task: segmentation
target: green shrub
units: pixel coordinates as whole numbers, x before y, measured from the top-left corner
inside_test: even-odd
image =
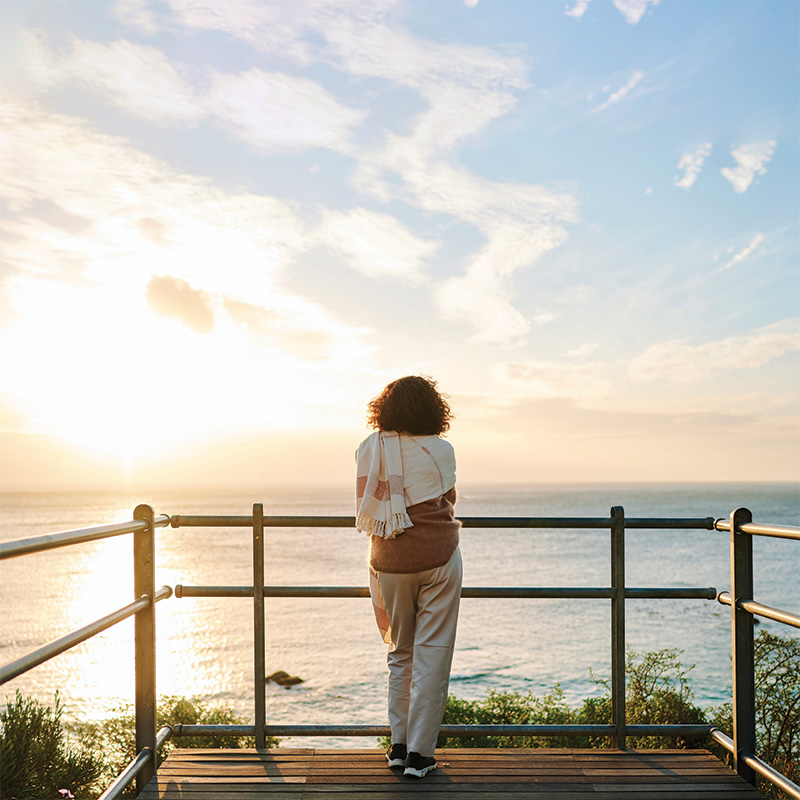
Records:
[[[101,749],[106,755],[101,778],[105,786],[110,784],[135,757],[135,716],[132,704],[126,703],[118,707],[114,716],[100,722],[76,723],[71,727],[86,741],[90,741],[96,749]],[[248,724],[247,720],[237,717],[231,708],[211,705],[199,698],[187,698],[179,696],[163,696],[158,703],[156,717],[158,729],[165,725],[188,724],[228,724],[241,725]],[[195,736],[168,740],[159,750],[157,764],[161,764],[174,748],[255,748],[255,737],[239,736]],[[268,736],[266,747],[278,747],[280,740]],[[132,786],[125,796],[136,796]]]
[[[567,704],[560,686],[556,685],[553,690],[540,698],[528,693],[489,691],[485,699],[472,701],[463,700],[449,695],[443,720],[444,724],[572,724],[576,722],[576,713]],[[515,736],[475,736],[471,737],[440,737],[438,746],[459,748],[512,747],[568,747],[571,743],[567,737]]]
[[[800,783],[800,638],[782,637],[763,630],[756,635],[754,653],[756,709],[756,749],[759,756],[795,783]],[[732,704],[726,703],[714,710],[711,721],[728,735],[732,735]],[[768,798],[779,798],[784,796],[767,781],[759,777],[759,788]],[[730,755],[717,744],[710,748],[720,757],[729,762]]]
[[[605,696],[585,699],[577,710],[569,706],[559,685],[540,698],[529,693],[490,691],[483,700],[467,701],[449,695],[443,720],[443,724],[611,724],[611,707],[610,681],[592,678],[594,682],[606,688]],[[640,654],[628,651],[627,664],[626,716],[628,724],[701,724],[706,722],[704,711],[694,705],[688,675],[691,668],[684,669],[674,648]],[[477,736],[453,738],[440,737],[439,747],[602,747],[608,745],[608,737]],[[628,737],[628,747],[641,749],[703,747],[702,743],[695,740],[670,737]]]
[[[98,783],[103,771],[103,757],[88,743],[71,741],[62,722],[63,707],[56,691],[52,710],[32,698],[24,698],[18,690],[15,699],[0,716],[0,798],[34,798],[41,800],[60,797],[59,790],[65,789],[76,795],[98,795]]]
[[[626,661],[626,723],[630,725],[645,724],[703,724],[707,722],[705,712],[693,703],[689,674],[693,667],[684,668],[679,658],[681,652],[673,647],[641,654],[628,650]],[[585,699],[578,717],[580,724],[610,724],[612,720],[610,681],[593,678],[594,682],[605,687],[607,693],[602,697]],[[628,736],[626,745],[633,749],[666,749],[670,748],[687,749],[705,747],[708,741],[694,738],[649,736],[645,737]],[[590,737],[588,747],[608,745],[608,737]]]

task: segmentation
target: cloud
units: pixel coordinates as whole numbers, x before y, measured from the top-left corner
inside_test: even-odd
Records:
[[[727,270],[736,264],[740,263],[746,259],[762,244],[765,239],[764,233],[757,233],[748,245],[734,256],[731,260],[721,267],[719,271]]]
[[[418,238],[392,216],[360,208],[345,212],[326,212],[319,234],[324,242],[344,255],[348,265],[366,275],[375,278],[394,278],[410,284],[419,284],[422,280],[422,263],[436,251],[438,244]]]
[[[0,176],[0,196],[8,209],[6,259],[11,272],[48,276],[55,284],[94,285],[108,293],[107,302],[145,316],[148,303],[161,314],[181,319],[189,329],[224,335],[229,316],[213,314],[216,302],[236,300],[281,314],[287,339],[297,340],[307,332],[322,332],[330,343],[329,357],[348,362],[348,353],[364,353],[360,328],[335,321],[324,308],[286,291],[282,277],[301,254],[319,242],[314,230],[289,206],[277,200],[236,189],[216,187],[204,179],[182,173],[115,137],[98,133],[82,121],[9,98],[0,107],[0,124],[6,161]],[[44,198],[69,215],[89,221],[88,225],[65,227],[32,214]],[[39,319],[24,298],[36,296],[23,287],[10,295],[19,314]],[[281,348],[281,337],[273,334],[269,346]]]
[[[511,278],[516,271],[560,244],[566,239],[566,231],[557,226],[543,224],[539,227],[508,221],[498,225],[490,230],[487,242],[471,260],[464,275],[444,282],[434,292],[435,302],[445,317],[457,320],[466,320],[477,329],[472,341],[484,343],[501,342],[523,336],[533,324],[542,324],[554,318],[551,314],[536,315],[530,320],[511,304],[515,293]]]
[[[631,393],[636,385],[651,381],[685,384],[707,381],[711,376],[727,370],[750,370],[763,366],[782,356],[800,350],[800,319],[789,319],[740,335],[696,345],[679,340],[661,342],[647,348],[639,354],[626,359],[578,360],[592,354],[595,344],[585,345],[567,353],[571,360],[546,361],[541,359],[498,363],[494,371],[495,377],[519,395],[530,398],[563,397],[588,407],[623,407],[626,403],[621,391],[627,388]]]
[[[589,4],[591,0],[575,0],[575,4],[572,8],[565,11],[566,15],[578,18],[582,17],[588,8]]]
[[[749,187],[757,174],[766,174],[766,169],[764,165],[770,161],[776,145],[776,140],[772,139],[742,145],[732,148],[731,152],[738,165],[733,168],[723,168],[721,171],[723,175],[732,185],[735,191],[739,193],[745,192]]]
[[[228,298],[224,298],[222,307],[236,325],[246,327],[256,341],[264,342],[301,358],[321,361],[329,356],[332,348],[336,345],[335,337],[322,324],[310,328],[308,319],[297,318],[285,308],[268,308]]]
[[[682,177],[676,175],[674,178],[675,185],[682,188],[690,188],[694,183],[705,159],[711,153],[712,145],[708,142],[700,145],[694,150],[684,154],[681,158],[677,166],[678,170],[683,169],[684,173]]]
[[[623,15],[628,23],[634,25],[640,21],[646,12],[649,5],[655,6],[659,4],[661,0],[614,0],[614,5]]]
[[[641,82],[645,75],[645,73],[639,70],[635,70],[626,83],[616,91],[603,103],[599,106],[593,109],[593,113],[605,110],[612,105],[621,101]]]
[[[187,80],[158,49],[120,40],[107,45],[71,37],[63,39],[59,48],[54,47],[43,34],[27,30],[23,34],[25,45],[25,69],[32,78],[45,86],[74,81],[99,94],[108,102],[134,116],[148,121],[161,123],[179,121],[186,123],[195,123],[205,115],[195,93]]]
[[[161,315],[178,319],[191,329],[201,333],[210,333],[214,326],[214,313],[207,293],[193,289],[189,283],[179,279],[164,276],[151,278],[146,289],[146,297],[150,306]]]
[[[208,71],[194,78],[198,88],[192,86],[188,68],[173,64],[158,49],[121,40],[106,45],[70,37],[60,50],[50,45],[44,35],[27,32],[27,71],[44,86],[65,82],[75,82],[98,94],[107,102],[132,116],[157,124],[196,124],[204,120],[212,121],[224,131],[262,152],[282,152],[318,147],[340,150],[345,147],[351,129],[364,119],[366,112],[345,107],[320,85],[309,79],[255,68],[236,74]]]
[[[221,5],[211,0],[201,0],[188,4],[180,0],[124,0],[116,6],[117,14],[147,31],[176,29],[221,31],[253,46],[304,67],[317,62],[354,77],[377,79],[418,94],[426,104],[407,135],[387,133],[376,148],[346,151],[359,160],[353,182],[356,188],[384,204],[396,200],[473,225],[486,237],[486,246],[467,263],[464,275],[433,290],[437,303],[448,318],[464,318],[477,328],[476,336],[486,341],[517,336],[532,324],[511,304],[514,294],[512,273],[565,240],[563,222],[577,220],[575,199],[566,192],[556,192],[534,185],[504,183],[477,177],[456,163],[456,147],[516,106],[514,91],[528,87],[528,63],[515,52],[500,52],[488,47],[426,39],[407,30],[388,12],[399,4],[394,0],[321,0],[303,6],[303,14],[280,0],[257,2],[238,0]],[[336,109],[332,117],[343,120],[333,139],[341,147],[345,130],[357,121]],[[385,262],[368,266],[359,253],[360,268],[387,273],[399,267]],[[259,123],[247,127],[251,137],[257,135]],[[510,243],[522,249],[509,254]],[[243,111],[237,106],[237,119],[243,119]],[[349,255],[354,256],[352,236]]]
[[[365,112],[347,108],[334,99],[323,87],[311,80],[279,73],[268,73],[258,69],[252,69],[235,75],[218,73],[214,75],[209,93],[203,100],[203,106],[224,131],[230,131],[240,139],[257,149],[265,152],[306,149],[312,147],[342,148],[348,140],[351,128],[363,121]]]
[[[563,361],[530,360],[522,362],[501,362],[496,366],[495,375],[501,380],[523,390],[525,398],[577,398],[603,397],[612,394],[617,383],[614,371],[606,361],[584,362],[580,363]]]
[[[800,330],[796,318],[772,324],[749,333],[699,345],[691,345],[681,340],[668,341],[652,346],[629,362],[631,380],[637,382],[668,379],[675,382],[684,383],[705,379],[710,375],[726,369],[752,369],[762,366],[783,355],[800,350]]]
[[[568,351],[566,355],[573,358],[585,358],[596,350],[599,346],[599,342],[586,342]]]

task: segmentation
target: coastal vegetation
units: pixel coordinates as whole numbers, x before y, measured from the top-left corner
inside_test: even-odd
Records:
[[[101,777],[105,765],[102,756],[91,746],[67,736],[62,718],[64,707],[56,691],[52,708],[43,705],[33,698],[22,696],[18,690],[15,698],[0,715],[0,798],[52,798],[67,797],[70,793],[77,796],[97,796],[93,791]],[[68,794],[60,795],[58,790],[65,790]]]
[[[116,713],[103,721],[66,724],[62,719],[64,708],[57,693],[53,709],[18,694],[0,716],[0,798],[28,798],[97,797],[134,756],[134,711],[129,704],[116,709]],[[756,710],[757,750],[760,756],[793,781],[800,781],[800,638],[772,634],[762,629],[755,640]],[[731,704],[703,709],[695,703],[689,676],[692,668],[681,664],[679,649],[667,649],[640,654],[630,651],[627,658],[626,714],[629,724],[714,724],[729,735],[733,729]],[[606,724],[611,722],[610,682],[592,677],[603,693],[570,706],[559,685],[541,697],[528,693],[491,691],[481,700],[466,700],[450,695],[443,722],[447,724]],[[213,705],[201,699],[172,696],[160,699],[157,714],[157,726],[181,724],[248,724],[229,708]],[[438,745],[446,747],[602,747],[608,744],[606,737],[477,736],[465,738],[441,738]],[[670,737],[628,737],[628,747],[639,749],[682,748],[707,748],[726,761],[727,753],[708,739],[685,739]],[[254,747],[252,737],[203,737],[181,737],[179,747]],[[759,787],[767,797],[782,797],[771,785],[761,780]],[[177,744],[169,740],[159,752],[159,764]],[[278,739],[268,739],[267,747],[278,747]]]
[[[31,698],[23,698],[18,691],[16,698],[0,716],[0,798],[55,800],[72,794],[77,798],[96,798],[115,779],[135,756],[135,717],[132,705],[128,703],[117,707],[112,715],[102,721],[65,723],[62,718],[64,708],[56,692],[52,709]],[[213,705],[202,699],[166,695],[160,699],[157,708],[157,727],[180,724],[248,724],[248,720],[238,717],[229,707]],[[254,737],[195,736],[180,738],[180,748],[246,748],[255,746]],[[158,750],[159,765],[177,745],[170,739]],[[277,747],[280,740],[268,736],[267,747]],[[131,785],[124,796],[135,797],[135,791]]]

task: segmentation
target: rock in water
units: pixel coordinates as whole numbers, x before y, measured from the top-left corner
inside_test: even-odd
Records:
[[[279,685],[287,688],[304,682],[304,680],[296,676],[292,676],[284,671],[277,671],[266,677],[265,681],[267,682],[271,681]]]

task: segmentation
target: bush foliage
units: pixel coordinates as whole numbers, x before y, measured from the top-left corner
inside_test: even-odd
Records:
[[[757,754],[796,784],[800,781],[800,639],[790,636],[783,637],[761,630],[755,640],[755,670]],[[732,710],[731,703],[705,710],[695,705],[689,677],[692,667],[685,668],[680,661],[681,650],[670,648],[641,654],[629,651],[626,661],[626,720],[630,724],[713,724],[732,736]],[[584,699],[578,707],[569,706],[559,685],[540,698],[530,693],[490,691],[483,699],[469,701],[449,695],[443,724],[611,724],[611,682],[593,678],[594,683],[605,688],[604,695]],[[475,736],[462,738],[440,737],[438,746],[455,748],[462,747],[602,747],[608,745],[608,737]],[[724,760],[729,761],[728,752],[707,738],[645,737],[628,736],[627,746],[634,749],[707,748]],[[759,778],[759,789],[770,799],[784,796],[768,782]]]
[[[592,679],[606,690],[604,696],[588,698],[576,709],[569,706],[559,685],[540,698],[529,693],[490,691],[485,699],[469,701],[449,696],[444,718],[444,724],[610,724],[612,720],[610,681]],[[679,659],[679,651],[671,648],[640,655],[630,650],[627,656],[626,718],[629,724],[673,724],[678,723],[701,724],[706,721],[704,711],[694,704],[688,676],[690,669],[684,669]],[[478,736],[466,738],[440,738],[440,747],[602,747],[608,745],[608,737],[570,736]],[[670,737],[628,737],[628,746],[632,748],[705,747],[696,740]]]
[[[3,729],[0,735],[0,798],[38,799],[60,798],[59,789],[67,789],[76,797],[98,797],[135,757],[135,715],[131,704],[120,705],[110,718],[97,722],[77,722],[66,726],[61,719],[63,708],[56,692],[54,708],[50,709],[31,698],[23,698],[18,691],[16,699],[0,717]],[[203,699],[167,696],[160,699],[157,709],[157,727],[180,724],[248,724],[229,708],[210,705]],[[158,752],[159,765],[176,746],[183,748],[242,748],[255,746],[254,737],[200,736],[167,741]],[[278,747],[279,740],[271,737],[267,739],[267,747]],[[124,796],[135,797],[134,787],[130,786]]]
[[[15,698],[0,715],[0,797],[9,798],[46,800],[60,797],[59,789],[67,789],[77,796],[95,794],[103,769],[103,757],[88,743],[74,741],[67,733],[62,721],[63,706],[56,691],[53,708],[46,707],[33,698],[25,697],[17,690]]]
[[[0,798],[61,798],[58,790],[67,789],[77,797],[97,797],[135,756],[135,717],[130,703],[118,708],[116,714],[105,721],[67,725],[62,722],[63,707],[57,693],[52,709],[19,694],[0,715]],[[796,783],[800,777],[800,639],[775,635],[761,630],[755,642],[757,754]],[[672,648],[641,654],[629,652],[626,665],[626,712],[628,724],[714,724],[729,735],[733,732],[730,703],[705,711],[694,704],[689,678],[690,669],[681,665],[680,651]],[[592,677],[595,683],[605,689],[604,695],[584,699],[578,707],[569,706],[559,685],[540,698],[528,693],[490,691],[484,699],[471,701],[449,696],[443,722],[447,724],[607,724],[611,722],[610,682]],[[159,700],[156,725],[197,724],[247,724],[228,708],[213,706],[201,699],[170,696]],[[440,738],[439,747],[602,747],[608,745],[608,737],[477,736],[465,738]],[[174,747],[227,748],[254,747],[253,737],[220,737],[204,736],[168,741],[159,752],[159,764]],[[708,747],[724,758],[728,754],[709,740],[667,737],[628,737],[628,747],[641,749]],[[771,785],[761,780],[759,788],[768,797],[782,796]],[[277,747],[280,740],[269,738],[266,746]]]

